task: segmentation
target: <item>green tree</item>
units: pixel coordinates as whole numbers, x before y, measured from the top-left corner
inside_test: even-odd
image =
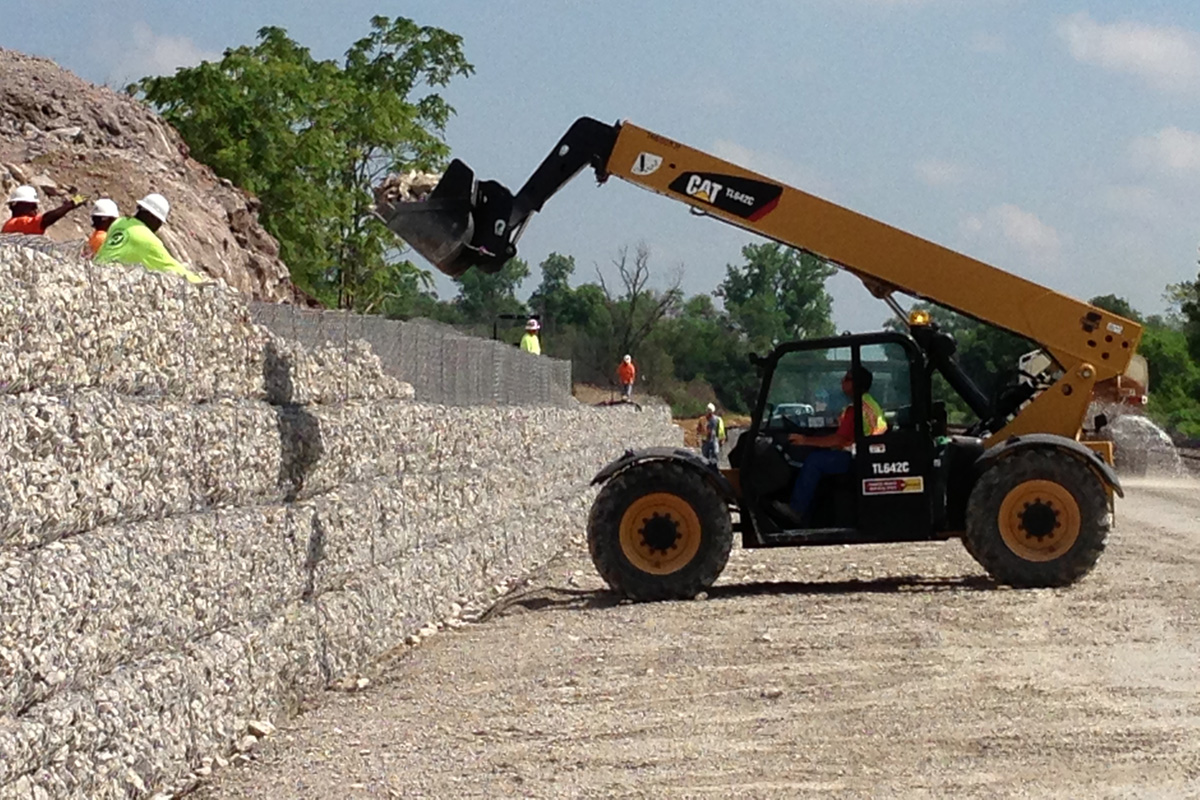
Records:
[[[699,386],[707,384],[723,408],[744,413],[751,407],[758,388],[757,374],[747,359],[749,349],[746,339],[735,330],[727,314],[717,309],[710,295],[696,295],[684,302],[678,311],[660,323],[651,337],[651,342],[669,354],[674,366],[674,377],[687,385],[688,394],[695,398],[690,408],[683,402],[672,402],[682,410],[699,412],[708,398],[696,397]]]
[[[501,269],[490,275],[478,269],[471,269],[454,279],[459,291],[455,304],[459,309],[465,322],[491,325],[500,313],[523,313],[526,307],[515,296],[517,290],[530,273],[527,263],[521,259],[513,258],[506,262]]]
[[[1167,287],[1166,297],[1174,308],[1178,308],[1181,319],[1181,325],[1192,359],[1200,361],[1200,275],[1196,281],[1174,284]]]
[[[551,327],[575,321],[566,319],[567,313],[573,299],[573,292],[569,282],[576,268],[574,256],[551,253],[539,266],[542,276],[541,281],[530,297],[529,307],[541,315],[544,326]]]
[[[328,304],[351,309],[403,313],[430,284],[429,273],[402,259],[397,239],[370,216],[373,186],[386,172],[438,168],[449,154],[441,135],[454,109],[433,89],[474,71],[463,55],[461,37],[438,28],[419,26],[408,18],[377,16],[370,19],[371,33],[352,44],[341,63],[316,60],[280,27],[261,28],[256,45],[227,49],[221,60],[179,70],[172,76],[144,78],[132,87],[178,129],[194,156],[261,199],[263,226],[280,241],[281,254],[298,286]]]
[[[1088,301],[1090,304],[1106,310],[1130,320],[1140,323],[1144,320],[1140,313],[1135,310],[1125,298],[1112,294],[1107,294],[1093,297]]]
[[[1138,351],[1146,358],[1149,371],[1149,415],[1167,430],[1190,437],[1200,436],[1200,368],[1189,352],[1189,345],[1185,332],[1165,327],[1147,326]]]
[[[833,335],[832,300],[825,288],[825,282],[837,270],[818,257],[775,243],[745,245],[742,250],[744,264],[727,266],[726,278],[715,293],[724,300],[725,308],[736,329],[743,333],[752,349],[764,351],[783,341]]]

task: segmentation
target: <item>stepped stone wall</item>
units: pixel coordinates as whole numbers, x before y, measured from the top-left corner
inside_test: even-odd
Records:
[[[494,586],[543,564],[584,528],[593,472],[627,447],[682,443],[665,406],[645,410],[539,406],[451,407],[414,402],[410,385],[385,374],[363,341],[309,349],[254,324],[241,296],[221,285],[199,287],[137,268],[107,267],[0,243],[0,797],[139,797],[184,790],[211,759],[229,754],[252,720],[272,720],[296,711],[299,700],[359,672],[420,629],[494,597]]]

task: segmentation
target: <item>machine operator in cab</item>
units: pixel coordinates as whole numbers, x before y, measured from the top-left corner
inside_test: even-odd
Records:
[[[863,435],[878,435],[887,432],[887,424],[882,407],[869,392],[873,378],[869,370],[860,366],[847,372],[841,380],[842,391],[851,401],[841,413],[837,430],[831,434],[820,436],[793,433],[788,436],[789,444],[804,448],[805,454],[802,466],[793,487],[789,506],[777,501],[773,507],[780,517],[799,527],[807,527],[809,523],[808,513],[822,476],[844,474],[850,471],[853,463],[851,448],[854,443],[854,408],[853,399],[857,387],[862,393]]]

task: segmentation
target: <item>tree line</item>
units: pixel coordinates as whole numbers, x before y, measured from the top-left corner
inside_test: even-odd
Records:
[[[694,415],[711,400],[734,412],[751,408],[758,380],[747,356],[785,340],[833,334],[832,303],[824,284],[834,269],[819,258],[774,244],[748,244],[714,291],[685,297],[677,276],[657,289],[647,248],[622,248],[613,257],[614,278],[578,283],[574,256],[553,253],[538,266],[538,282],[527,302],[517,299],[523,284],[534,276],[527,262],[515,258],[492,276],[473,270],[456,279],[457,296],[447,301],[436,297],[430,272],[411,262],[399,240],[371,215],[374,188],[387,173],[441,169],[450,155],[443,134],[454,109],[438,92],[453,80],[473,74],[459,35],[402,17],[374,16],[367,32],[338,60],[319,60],[278,26],[261,28],[255,45],[227,49],[220,60],[139,81],[128,88],[176,126],[195,157],[262,200],[261,223],[277,239],[296,286],[325,306],[398,318],[424,316],[515,341],[518,331],[498,326],[504,315],[538,314],[543,320],[544,353],[572,360],[577,379],[607,385],[622,354],[634,354],[644,378],[639,388],[666,398],[680,415]],[[1114,294],[1092,298],[1092,302],[1146,325],[1141,348],[1150,365],[1150,414],[1178,436],[1200,437],[1200,278],[1166,287],[1170,313],[1145,317]],[[937,310],[937,321],[958,338],[960,360],[988,393],[999,391],[1032,343],[947,310]],[[952,410],[964,411],[944,387]]]
[[[605,279],[598,270],[596,280],[572,285],[577,267],[574,256],[552,253],[539,265],[540,279],[526,303],[518,300],[518,290],[531,272],[525,263],[515,258],[492,276],[473,270],[456,279],[458,294],[448,302],[426,292],[415,305],[414,313],[458,326],[478,335],[491,335],[494,322],[506,315],[536,314],[542,321],[543,354],[571,360],[576,381],[615,387],[615,369],[624,354],[632,354],[640,372],[638,390],[663,397],[680,416],[698,415],[710,400],[733,412],[748,412],[757,394],[757,377],[747,358],[751,352],[767,353],[777,342],[833,334],[832,302],[824,283],[835,269],[814,256],[773,243],[745,245],[740,263],[727,265],[725,277],[713,292],[685,296],[676,273],[664,287],[655,287],[650,251],[643,245],[618,250],[613,259],[614,278]],[[500,330],[501,337],[515,342],[517,333]]]

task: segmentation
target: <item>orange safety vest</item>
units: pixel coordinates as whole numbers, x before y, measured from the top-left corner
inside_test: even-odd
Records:
[[[97,253],[107,238],[107,230],[95,229],[89,237],[87,243],[88,248],[93,256]]]
[[[6,221],[0,231],[0,233],[13,233],[33,235],[40,235],[45,233],[45,228],[43,224],[43,215],[38,214],[34,215],[26,215],[18,217],[13,217]]]

